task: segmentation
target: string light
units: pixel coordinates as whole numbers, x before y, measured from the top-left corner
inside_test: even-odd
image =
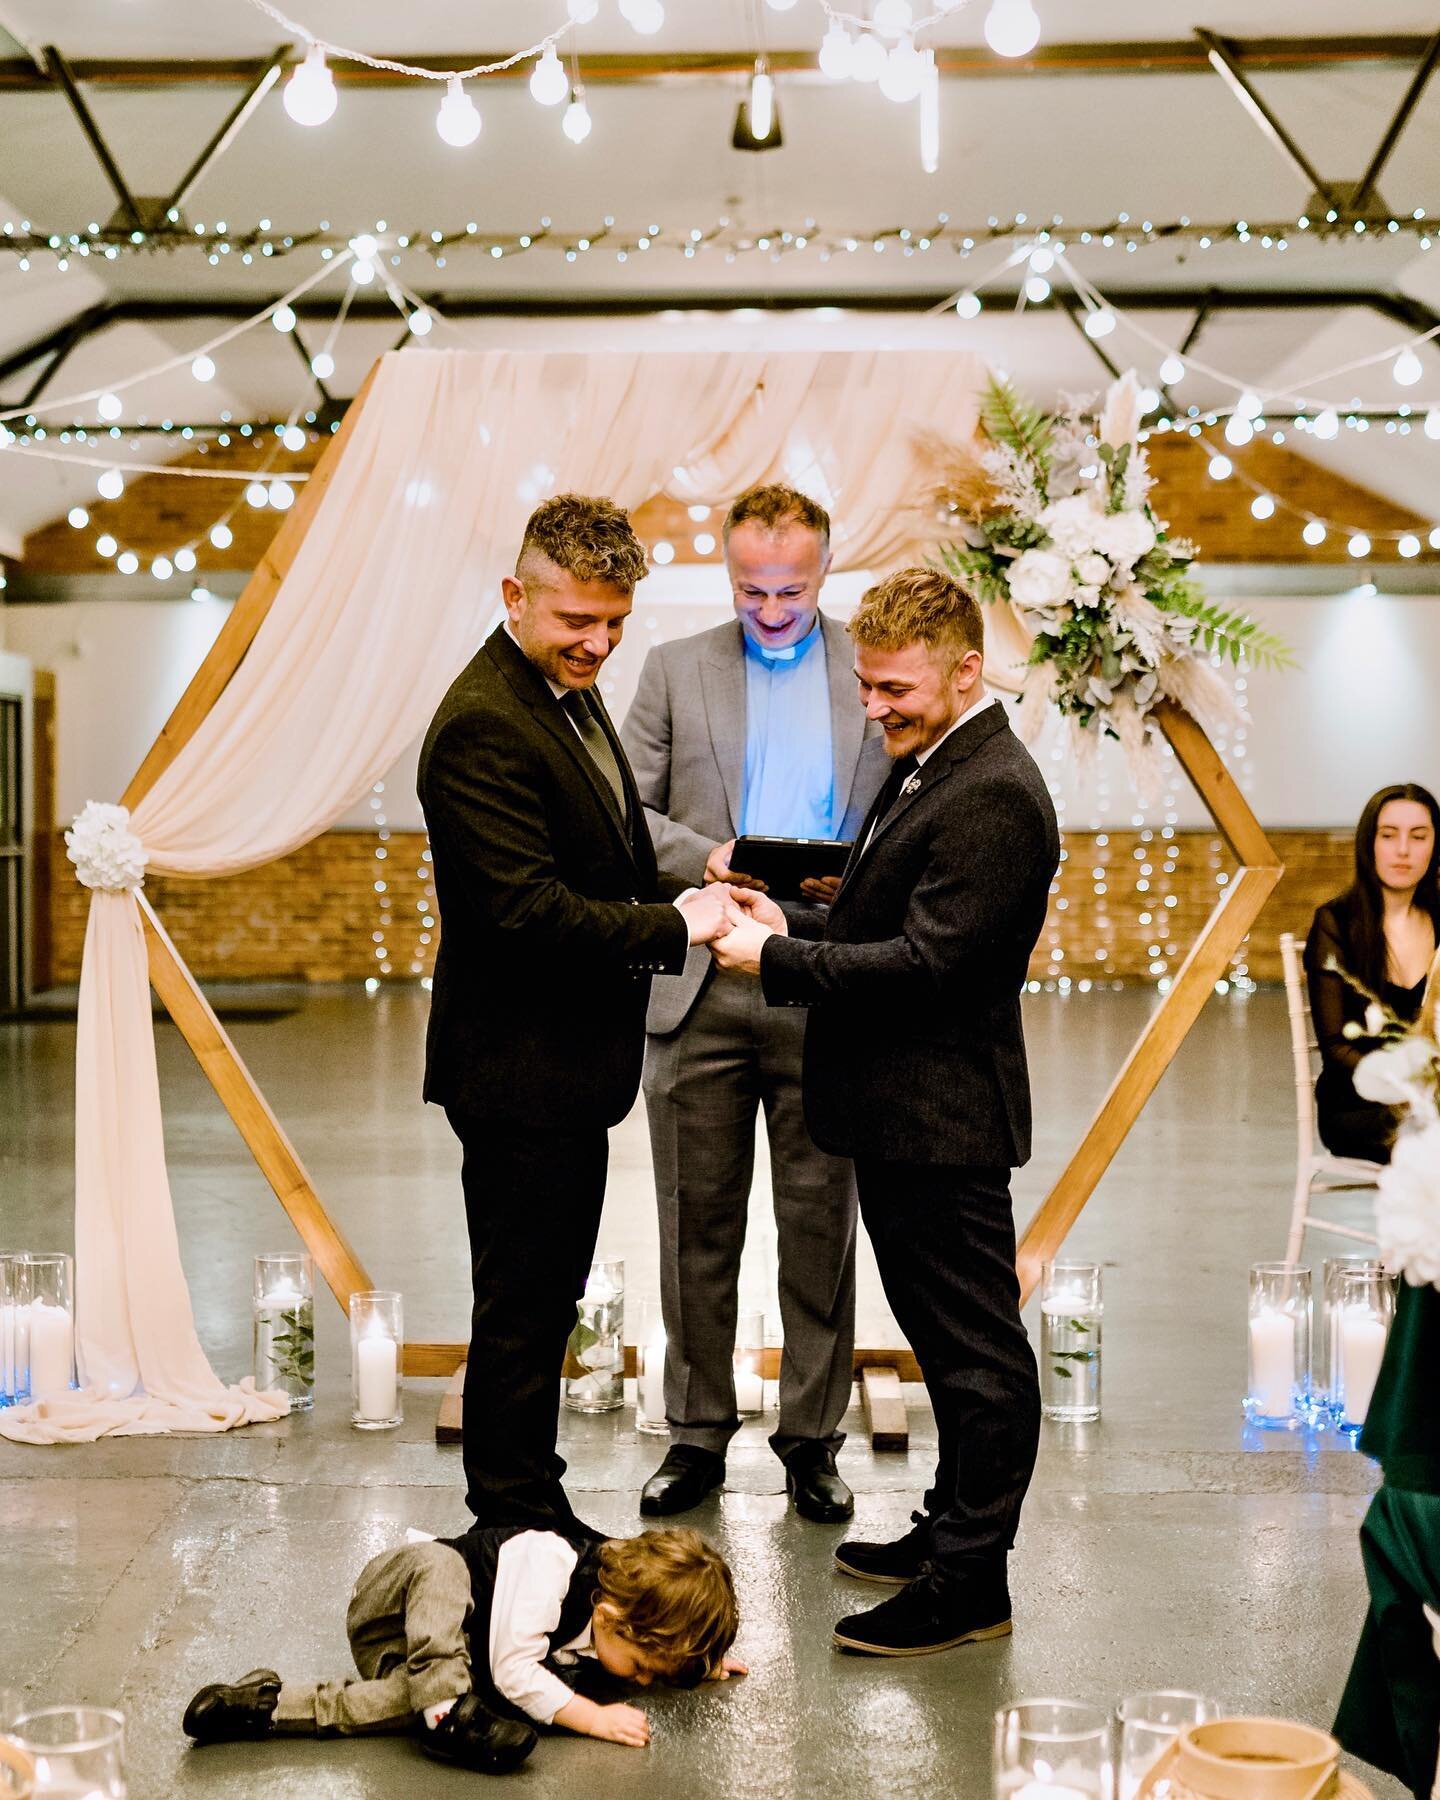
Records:
[[[474,142],[481,132],[482,122],[480,112],[466,93],[459,77],[450,80],[437,112],[436,131],[444,142],[454,147],[463,148]]]
[[[592,127],[592,120],[585,101],[583,88],[577,84],[571,93],[571,98],[562,121],[562,130],[569,141],[578,145],[589,137]]]
[[[818,60],[820,70],[829,80],[842,81],[851,77],[854,72],[854,43],[843,24],[835,21],[829,25],[820,47]]]
[[[547,107],[557,105],[566,99],[570,90],[569,80],[552,44],[547,44],[532,72],[529,85],[532,96],[538,103]]]
[[[770,137],[774,119],[774,83],[765,58],[761,56],[756,58],[749,89],[749,126],[755,139],[764,140]]]
[[[292,333],[297,325],[297,316],[292,307],[288,305],[282,305],[277,307],[271,316],[272,325],[279,333]]]
[[[1423,378],[1424,372],[1423,366],[1418,356],[1412,348],[1406,347],[1396,358],[1392,367],[1392,376],[1397,384],[1406,387],[1415,385]]]
[[[198,382],[207,383],[213,379],[216,373],[216,366],[213,360],[207,355],[202,354],[196,356],[191,364],[191,374]]]
[[[119,499],[124,490],[124,476],[118,468],[109,468],[100,475],[96,482],[97,491],[102,498],[112,500]]]
[[[1009,58],[1024,56],[1034,49],[1039,41],[1041,28],[1039,18],[1029,0],[993,0],[984,24],[984,34],[987,42],[996,54]]]
[[[67,521],[73,528],[82,529],[89,524],[89,512],[82,506],[72,506],[67,515]]]
[[[333,78],[326,61],[325,51],[319,43],[312,41],[302,63],[297,66],[284,87],[282,97],[285,110],[292,120],[305,127],[315,127],[327,122],[336,112],[338,98]]]
[[[101,395],[97,401],[96,408],[97,413],[102,420],[110,421],[119,420],[123,411],[123,406],[117,395],[108,392]]]

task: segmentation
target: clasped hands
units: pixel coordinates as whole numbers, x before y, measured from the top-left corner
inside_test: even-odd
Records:
[[[764,941],[774,933],[786,934],[787,924],[779,906],[758,889],[717,880],[683,898],[677,903],[689,927],[691,945],[706,944],[719,968],[758,975]]]

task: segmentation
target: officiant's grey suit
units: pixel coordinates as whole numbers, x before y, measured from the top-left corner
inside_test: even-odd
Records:
[[[662,1298],[667,1327],[666,1400],[672,1440],[722,1454],[737,1425],[732,1377],[738,1277],[753,1166],[757,1110],[763,1107],[769,1143],[779,1256],[779,1296],[784,1339],[778,1429],[770,1441],[780,1456],[807,1439],[838,1447],[852,1380],[856,1198],[852,1164],[817,1149],[804,1123],[801,1090],[804,1015],[766,1007],[757,982],[717,971],[707,950],[690,952],[682,977],[655,984],[649,1005],[644,1080],[659,1212]],[[621,732],[664,878],[699,885],[710,850],[740,833],[748,730],[746,652],[739,619],[651,651]],[[851,642],[842,625],[821,615],[833,767],[832,813],[841,839],[854,837],[884,779],[886,763],[878,727],[867,722],[857,694]]]

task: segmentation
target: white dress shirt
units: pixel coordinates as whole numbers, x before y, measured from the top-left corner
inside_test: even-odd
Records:
[[[927,760],[953,732],[968,722],[987,707],[1000,703],[998,694],[990,693],[960,715],[935,742],[925,749],[914,753],[917,766],[922,767]],[[873,821],[866,839],[862,855],[868,851],[875,832],[881,820],[877,818]]]
[[[558,1711],[575,1697],[573,1690],[543,1664],[552,1653],[557,1661],[573,1660],[580,1655],[594,1655],[590,1622],[566,1644],[552,1647],[548,1634],[555,1629],[578,1559],[575,1549],[556,1533],[532,1529],[507,1540],[499,1550],[489,1626],[490,1677],[499,1692],[537,1722],[551,1725]]]

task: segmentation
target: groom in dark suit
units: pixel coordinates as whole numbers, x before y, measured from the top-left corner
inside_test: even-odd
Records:
[[[542,504],[528,522],[514,573],[502,582],[506,618],[452,685],[432,721],[420,756],[418,789],[430,836],[443,935],[434,973],[424,1094],[445,1111],[461,1143],[474,1301],[463,1410],[463,1449],[470,1507],[482,1525],[573,1523],[556,1448],[558,1380],[597,1237],[607,1171],[608,1129],[628,1112],[638,1092],[651,975],[682,971],[689,946],[725,930],[725,883],[670,900],[680,883],[662,884],[633,776],[594,682],[619,640],[647,561],[626,515],[608,500],[563,494]]]
[[[892,772],[864,823],[828,916],[781,908],[754,892],[733,890],[735,929],[711,948],[720,967],[758,973],[769,1005],[809,1007],[803,1075],[807,1124],[822,1149],[854,1157],[860,1208],[892,1312],[918,1358],[937,1420],[937,1473],[912,1530],[895,1543],[844,1542],[835,1555],[842,1572],[901,1589],[876,1609],[840,1620],[833,1638],[839,1647],[879,1655],[915,1654],[1010,1632],[1007,1561],[1038,1447],[1040,1404],[1035,1362],[1020,1317],[1009,1171],[1029,1159],[1031,1114],[1019,999],[1060,851],[1054,810],[1036,764],[1011,731],[1003,705],[982,688],[983,630],[978,604],[943,573],[910,568],[868,590],[850,623],[861,702],[884,731]]]

